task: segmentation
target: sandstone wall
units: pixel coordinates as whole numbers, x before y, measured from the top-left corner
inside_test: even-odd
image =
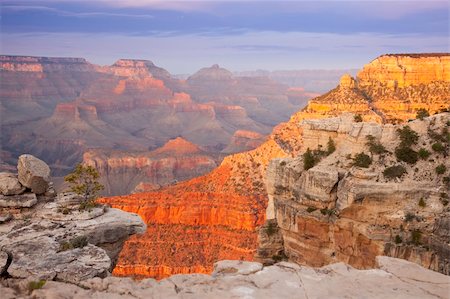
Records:
[[[375,256],[382,254],[404,258],[426,267],[446,274],[450,273],[448,230],[443,228],[450,216],[446,200],[449,190],[441,175],[437,175],[434,168],[439,164],[443,164],[450,169],[450,164],[445,154],[433,153],[429,161],[419,161],[415,167],[401,162],[408,172],[401,179],[389,180],[383,174],[384,169],[389,166],[398,164],[393,153],[399,141],[395,126],[372,123],[355,123],[345,116],[320,120],[304,120],[303,125],[303,145],[316,150],[320,144],[324,150],[329,139],[334,140],[337,148],[335,152],[307,171],[303,167],[303,157],[276,159],[270,163],[267,174],[267,189],[269,196],[269,204],[266,218],[275,220],[281,230],[284,252],[290,260],[303,264],[319,266],[338,261],[343,261],[357,268],[372,268],[375,264]],[[450,114],[446,113],[421,121],[416,121],[408,124],[421,135],[418,144],[429,148],[433,142],[426,132],[430,130],[440,131],[448,126]],[[369,151],[366,145],[368,135],[373,136],[383,144],[388,152],[382,155],[373,155],[373,163],[367,168],[359,168],[352,165],[353,161],[347,156]],[[264,254],[265,248],[276,244],[265,244],[257,251],[261,258],[266,259],[271,257]],[[420,235],[419,240],[413,238]],[[424,201],[423,206],[418,203]]]

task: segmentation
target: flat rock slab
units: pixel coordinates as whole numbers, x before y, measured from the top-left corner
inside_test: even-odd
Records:
[[[23,297],[26,298],[93,298],[155,298],[211,299],[218,298],[222,299],[233,298],[283,299],[292,298],[300,299],[333,298],[353,298],[380,299],[391,298],[408,299],[413,298],[434,299],[438,298],[447,299],[450,291],[450,277],[428,270],[410,262],[386,257],[382,257],[379,261],[383,269],[357,270],[343,263],[334,264],[320,268],[305,267],[285,262],[264,268],[258,263],[235,261],[223,261],[216,263],[216,273],[212,276],[200,274],[178,275],[159,281],[152,279],[137,281],[127,278],[108,277],[103,279],[97,277],[78,283],[79,286],[52,281],[47,282],[43,288]],[[4,287],[1,294],[11,294],[14,290]]]
[[[25,194],[18,195],[14,195],[6,196],[0,195],[0,207],[21,208],[28,208],[33,206],[37,203],[37,199],[36,194],[32,193],[23,193]]]

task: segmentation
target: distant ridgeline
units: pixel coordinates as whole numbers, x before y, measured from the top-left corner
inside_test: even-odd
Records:
[[[91,150],[114,151],[116,156],[121,152],[122,159],[132,159],[136,156],[148,156],[149,152],[163,146],[169,141],[180,137],[198,146],[208,155],[210,160],[220,161],[224,153],[232,153],[252,149],[259,145],[276,124],[289,118],[291,114],[304,106],[313,95],[300,88],[294,89],[265,77],[239,77],[216,65],[201,70],[186,80],[176,79],[168,72],[149,61],[122,59],[110,66],[100,66],[92,64],[81,58],[59,58],[12,56],[2,55],[0,59],[0,103],[2,135],[1,169],[9,169],[16,164],[15,157],[24,152],[33,154],[48,162],[55,175],[64,175],[83,159],[83,154]],[[173,179],[162,180],[154,177],[166,174],[150,172],[139,181],[114,175],[129,171],[119,166],[109,173],[113,182],[125,179],[124,186],[117,194],[129,193],[141,182],[159,185],[164,185]],[[166,173],[175,180],[183,180],[210,171],[210,167],[199,166],[192,174],[179,174],[177,168],[167,168]],[[244,139],[239,131],[246,131]]]

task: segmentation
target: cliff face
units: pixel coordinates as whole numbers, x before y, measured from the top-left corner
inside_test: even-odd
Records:
[[[237,259],[252,260],[257,243],[255,228],[263,224],[266,206],[263,176],[268,161],[272,158],[285,156],[284,152],[272,141],[268,141],[257,149],[249,152],[226,157],[218,168],[206,175],[155,192],[139,193],[127,196],[103,198],[99,202],[108,203],[114,207],[139,214],[148,225],[146,234],[138,238],[130,239],[124,246],[114,271],[114,275],[130,275],[138,277],[154,277],[161,278],[180,273],[211,272],[213,262],[219,259]]]
[[[404,126],[380,125],[373,123],[353,123],[352,115],[320,120],[303,120],[303,148],[326,149],[329,139],[333,140],[337,150],[308,170],[304,170],[305,157],[276,159],[271,162],[267,174],[267,187],[269,198],[267,218],[276,220],[282,236],[281,240],[284,253],[289,259],[298,263],[319,266],[338,261],[343,261],[357,268],[372,268],[375,264],[375,256],[383,254],[406,259],[417,263],[427,268],[447,274],[450,274],[450,248],[447,241],[448,228],[444,228],[450,216],[448,205],[449,187],[444,178],[449,173],[436,174],[435,168],[439,165],[445,169],[450,169],[447,153],[432,152],[431,146],[435,141],[431,132],[449,132],[450,114],[444,113],[421,121],[417,120],[408,124],[420,136],[416,144],[432,153],[430,157],[413,165],[403,162],[398,162],[394,154],[400,142],[397,130]],[[366,168],[356,167],[350,157],[362,152],[368,152],[367,138],[370,134],[387,150],[382,154],[372,154],[373,163]],[[264,260],[273,258],[275,245],[269,242],[260,248],[258,256]],[[390,180],[385,171],[388,167],[400,165],[406,173]],[[267,240],[267,225],[261,232],[261,240]]]
[[[106,198],[101,200],[126,210],[129,208],[139,213],[147,222],[150,228],[154,222],[164,226],[159,231],[158,226],[144,237],[135,237],[132,242],[127,242],[119,260],[116,272],[139,276],[145,275],[145,266],[155,270],[146,274],[159,277],[176,273],[190,273],[198,270],[205,271],[212,268],[209,260],[224,258],[237,258],[236,251],[229,251],[226,242],[219,245],[211,239],[202,239],[201,245],[194,242],[183,242],[184,250],[195,253],[190,260],[176,257],[176,263],[171,264],[171,255],[168,251],[154,254],[161,258],[147,259],[144,254],[149,250],[155,252],[163,245],[172,244],[174,238],[180,238],[182,227],[190,228],[193,224],[216,234],[217,239],[220,234],[228,235],[218,229],[234,230],[236,240],[248,240],[247,244],[238,246],[240,253],[249,250],[253,253],[257,245],[256,240],[256,228],[264,222],[266,204],[272,205],[273,197],[267,195],[266,186],[266,170],[270,160],[276,158],[295,157],[304,152],[307,147],[316,148],[319,141],[326,144],[330,135],[334,139],[340,132],[316,136],[317,131],[313,131],[300,124],[303,120],[328,118],[347,112],[359,113],[364,120],[379,123],[393,120],[393,116],[375,109],[372,104],[373,100],[363,90],[359,89],[357,81],[346,75],[338,87],[326,94],[310,101],[307,107],[293,115],[289,122],[278,125],[264,143],[255,150],[226,157],[220,166],[209,174],[159,191],[118,198]],[[343,248],[340,258],[358,266],[365,267],[373,263],[373,258],[366,258],[366,254],[371,257],[383,251],[383,245],[364,234],[353,230],[354,224],[348,221],[347,226],[342,225],[339,246]],[[314,251],[308,251],[312,261],[323,264],[329,261],[334,251],[326,249],[330,243],[327,236],[331,233],[329,223],[323,224],[318,220],[314,223],[304,223],[302,230],[314,230],[314,234],[304,238],[317,243],[316,248],[324,248],[325,253],[312,257]],[[281,258],[283,244],[273,244],[274,240],[283,240],[276,226],[271,225],[270,231],[274,230],[274,235],[265,236],[265,241],[269,247],[273,245],[266,253],[275,252],[267,257],[280,254],[277,258]],[[180,219],[180,209],[187,215],[192,206],[192,202],[201,202],[204,207],[204,220],[199,220],[198,215],[188,222]],[[219,216],[211,217],[211,213],[223,205],[228,207],[220,212],[233,211],[231,218]],[[333,194],[333,180],[341,179],[339,172],[330,175],[327,190]],[[321,194],[331,204],[334,195]],[[351,142],[353,137],[349,137],[348,146],[356,151],[357,147]],[[153,206],[149,213],[145,212],[147,203]],[[358,147],[363,148],[365,141],[360,139]],[[446,94],[438,94],[438,98],[445,100]],[[360,247],[355,252],[350,243]],[[177,263],[182,263],[183,268],[176,268]],[[402,256],[406,256],[411,251],[406,250]],[[136,264],[131,257],[141,261]],[[217,246],[226,249],[218,251]],[[301,258],[292,258],[300,262]],[[175,202],[174,197],[181,199]],[[167,234],[161,234],[163,229]],[[428,89],[430,84],[423,87]],[[165,207],[158,210],[158,206]],[[267,231],[262,228],[261,233]],[[174,205],[174,210],[169,209]]]
[[[115,194],[119,195],[131,193],[140,183],[142,189],[146,185],[151,187],[151,189],[158,189],[164,186],[205,174],[216,167],[217,163],[213,157],[203,151],[197,146],[179,137],[169,141],[162,147],[150,152],[141,152],[97,150],[90,150],[84,153],[83,158],[83,164],[95,167],[99,172],[101,178],[100,181],[105,187],[106,194]]]
[[[450,96],[450,55],[446,54],[413,54],[411,55],[384,55],[376,59],[364,67],[357,75],[358,81],[358,86],[370,99],[374,108],[393,119],[403,121],[414,117],[417,109],[423,108],[427,110],[432,114],[443,109],[449,109]]]
[[[81,161],[84,152],[90,149],[133,151],[150,150],[160,147],[170,140],[180,136],[197,144],[207,151],[217,155],[227,147],[227,153],[254,148],[260,143],[250,141],[243,145],[235,146],[234,133],[239,130],[250,131],[265,135],[269,133],[274,125],[286,119],[299,108],[310,95],[304,91],[293,92],[288,87],[266,78],[246,78],[236,77],[228,71],[217,67],[203,69],[188,80],[175,79],[165,70],[146,60],[122,59],[110,66],[99,66],[91,64],[81,58],[56,58],[13,56],[0,56],[0,103],[3,150],[16,157],[23,152],[30,152],[49,162],[56,175],[63,175],[77,163]]]

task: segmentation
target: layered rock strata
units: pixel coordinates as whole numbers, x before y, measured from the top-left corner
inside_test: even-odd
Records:
[[[255,229],[262,224],[266,212],[265,208],[270,199],[266,190],[266,171],[269,161],[274,158],[295,157],[304,152],[307,148],[316,149],[319,144],[326,146],[329,137],[335,138],[340,132],[329,133],[324,132],[320,138],[313,135],[319,132],[311,129],[312,124],[301,122],[305,120],[329,118],[347,112],[359,114],[363,120],[373,122],[372,124],[354,125],[363,127],[376,136],[376,123],[396,122],[397,116],[374,107],[373,103],[377,98],[375,92],[373,97],[369,97],[366,92],[372,87],[368,85],[361,89],[357,80],[345,75],[337,88],[319,97],[314,99],[302,110],[294,114],[288,122],[278,125],[264,143],[253,151],[226,157],[220,166],[209,174],[158,192],[138,194],[125,198],[108,198],[103,200],[115,206],[126,209],[129,204],[133,209],[137,201],[144,211],[147,200],[152,205],[165,206],[165,199],[174,202],[171,198],[177,193],[181,200],[174,203],[178,212],[179,206],[191,207],[194,201],[205,202],[212,208],[219,207],[228,202],[235,202],[241,206],[250,206],[257,222],[242,233],[242,239],[248,239],[250,243],[247,248],[257,248],[256,239],[247,237],[249,231],[256,235]],[[124,252],[118,263],[120,267],[130,269],[125,273],[141,276],[144,272],[140,270],[146,266],[166,268],[165,273],[190,273],[200,268],[211,269],[211,264],[207,265],[204,252],[211,253],[217,244],[209,241],[199,245],[195,243],[184,243],[185,248],[198,253],[191,259],[185,260],[183,268],[176,270],[170,266],[170,254],[151,261],[144,266],[140,263],[135,266],[137,270],[133,272],[134,262],[127,257],[137,253],[143,255],[144,248],[152,248],[154,243],[147,243],[148,235],[143,238],[136,237],[132,244],[126,244]],[[384,248],[379,246],[359,235],[350,234],[342,237],[344,247],[349,247],[344,243],[349,241],[364,245],[364,250],[342,254],[342,261],[351,256],[356,262],[350,262],[356,266],[359,262],[363,268],[373,263],[373,258],[365,260],[366,248],[370,257],[383,252]],[[426,83],[418,89],[414,88],[414,94],[421,90],[429,90],[430,102],[434,101],[448,103],[448,93],[444,91],[449,85],[449,81],[436,81],[438,85],[447,86],[442,90],[433,89],[434,83]],[[275,234],[263,237],[266,244],[273,247],[266,250],[265,256],[270,259],[274,256],[283,259],[282,245],[273,243],[273,239],[278,240],[282,237]],[[168,231],[173,225],[173,230],[166,236],[179,236],[183,224],[179,224],[177,214],[165,213],[167,224],[163,230]],[[362,139],[355,146],[353,134],[359,134],[356,128],[342,146],[351,148],[355,151],[363,148],[366,141]],[[323,227],[318,227],[317,235],[306,237],[312,241],[321,242],[321,233],[328,234],[327,224]],[[161,235],[156,244],[171,244],[172,239]],[[161,224],[155,211],[155,216],[150,217],[150,224],[155,222]],[[333,261],[325,255],[316,257],[318,261]],[[430,178],[437,178],[433,171],[428,169]],[[221,256],[221,258],[237,258],[234,252],[229,256]],[[406,97],[407,101],[415,102],[417,97]],[[410,110],[408,117],[415,116],[416,110]],[[419,64],[423,62],[412,55],[414,61]],[[212,257],[219,260],[219,253],[213,253]],[[407,256],[410,251],[404,249],[402,256]],[[224,226],[237,225],[227,221]],[[170,224],[172,216],[176,224]],[[395,137],[395,128],[390,134]],[[353,116],[348,119],[349,127]],[[443,66],[434,63],[435,68]],[[211,227],[204,221],[204,227]],[[374,82],[373,89],[379,88]],[[337,176],[335,172],[330,180]],[[226,244],[221,244],[222,248],[226,248]],[[326,254],[333,255],[333,250]],[[333,121],[339,124],[339,119]],[[399,116],[403,113],[399,109]],[[437,110],[430,110],[431,114]],[[144,261],[143,257],[137,260]],[[427,134],[421,130],[422,135]],[[440,235],[445,235],[444,230]],[[435,54],[428,56],[440,56]],[[304,134],[310,137],[304,138]],[[240,200],[234,201],[234,197]],[[265,229],[259,231],[265,233]],[[424,257],[423,261],[429,258]]]
[[[302,107],[310,95],[303,90],[291,91],[288,87],[267,78],[246,78],[236,77],[226,70],[216,67],[204,69],[187,80],[174,79],[168,72],[149,61],[122,59],[110,66],[99,66],[91,64],[83,59],[12,56],[0,55],[0,105],[2,133],[1,140],[5,154],[16,157],[23,152],[29,152],[46,160],[50,165],[54,174],[62,176],[82,160],[83,153],[91,149],[108,151],[117,150],[134,152],[152,150],[162,146],[170,140],[180,136],[197,144],[207,151],[216,155],[226,148],[227,153],[252,149],[260,143],[253,140],[236,140],[233,136],[239,129],[265,135],[278,123],[287,119],[293,112]],[[7,163],[11,165],[10,159],[4,159]],[[1,163],[3,169],[9,166]]]
[[[206,153],[194,144],[180,137],[169,141],[162,147],[150,152],[141,152],[98,150],[90,150],[83,154],[83,164],[92,166],[97,169],[100,175],[100,181],[105,187],[105,194],[123,195],[131,193],[138,186],[144,190],[160,189],[162,187],[202,175],[217,167],[216,158],[211,154]]]
[[[435,141],[432,132],[449,132],[450,114],[444,113],[428,118],[408,123],[409,127],[418,133],[417,149],[421,147],[430,152],[430,156],[414,165],[398,161],[394,153],[400,144],[398,130],[405,126],[381,125],[374,123],[354,123],[352,114],[320,120],[303,120],[303,148],[316,149],[325,149],[332,139],[337,149],[309,170],[304,169],[304,156],[272,160],[267,173],[267,188],[269,199],[267,218],[276,222],[282,236],[281,240],[260,242],[259,256],[264,262],[274,254],[272,248],[281,243],[289,260],[314,266],[321,266],[338,261],[343,261],[357,268],[373,268],[376,262],[375,257],[382,254],[403,258],[417,263],[427,268],[450,275],[450,251],[447,222],[450,216],[448,204],[448,171],[450,164],[446,152],[433,152],[431,148]],[[368,136],[372,136],[386,151],[381,154],[371,154],[373,162],[365,168],[356,167],[352,158],[361,153],[369,153]],[[390,180],[385,171],[390,166],[401,166],[405,173]],[[261,233],[261,240],[267,240],[267,226]],[[439,174],[435,168],[440,165],[445,171]]]

